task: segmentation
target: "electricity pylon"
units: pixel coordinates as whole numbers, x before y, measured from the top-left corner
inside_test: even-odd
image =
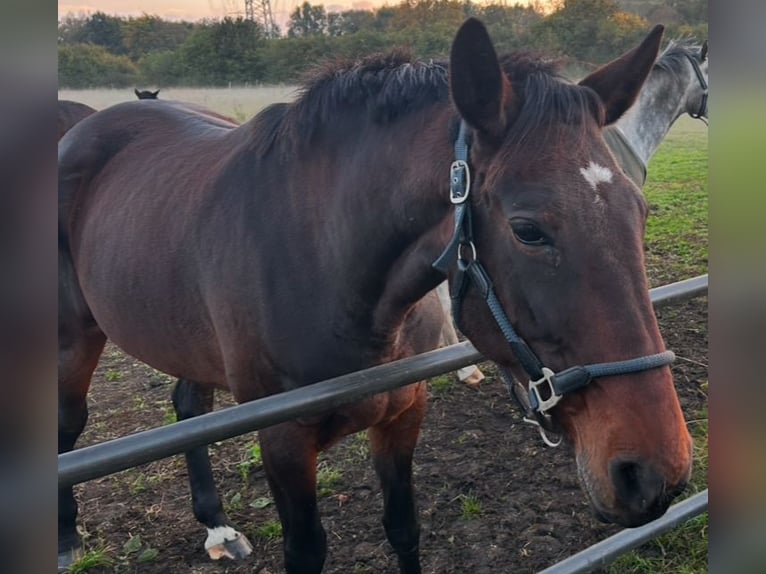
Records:
[[[245,0],[245,14],[246,18],[261,25],[267,37],[274,37],[278,36],[278,31],[273,16],[270,0]]]

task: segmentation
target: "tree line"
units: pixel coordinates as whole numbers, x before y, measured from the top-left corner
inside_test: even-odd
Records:
[[[462,21],[470,15],[484,20],[499,52],[521,50],[538,52],[554,57],[566,57],[584,68],[605,62],[637,43],[655,22],[666,24],[669,36],[692,36],[701,40],[707,37],[707,2],[703,0],[559,0],[554,9],[543,10],[543,5],[474,4],[469,0],[406,0],[395,6],[385,6],[372,11],[351,10],[329,13],[323,5],[301,4],[292,12],[284,34],[269,38],[259,24],[242,18],[188,22],[167,21],[157,16],[123,17],[97,12],[88,16],[66,16],[58,24],[59,87],[73,88],[100,87],[124,87],[132,85],[177,86],[216,86],[296,82],[307,69],[327,59],[354,58],[400,46],[422,59],[445,59],[453,36]]]

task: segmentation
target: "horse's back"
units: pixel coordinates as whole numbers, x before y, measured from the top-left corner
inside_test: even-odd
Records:
[[[136,100],[102,110],[69,132],[59,146],[59,255],[73,270],[69,279],[78,283],[70,289],[81,291],[90,311],[107,336],[130,353],[169,373],[180,372],[180,360],[145,346],[136,333],[146,333],[145,341],[178,339],[181,347],[186,333],[209,337],[213,329],[205,315],[204,284],[210,279],[197,273],[200,247],[211,239],[198,237],[197,229],[207,216],[203,204],[229,149],[224,139],[237,125],[194,106],[156,100],[150,107]],[[197,346],[193,357],[212,365],[221,364],[217,347],[212,343]],[[198,380],[209,380],[220,373],[193,371]],[[163,362],[154,357],[161,354],[171,358]],[[201,309],[193,318],[187,309]]]
[[[61,141],[59,147],[59,179],[60,201],[63,206],[68,205],[74,193],[88,193],[87,183],[97,176],[116,159],[130,167],[132,178],[154,175],[157,167],[172,168],[172,164],[164,163],[163,159],[174,156],[170,150],[187,150],[187,157],[198,151],[196,161],[201,164],[220,147],[215,145],[219,139],[238,126],[235,121],[195,105],[169,101],[155,101],[152,106],[144,106],[138,100],[112,106],[92,115],[87,122],[76,125]]]

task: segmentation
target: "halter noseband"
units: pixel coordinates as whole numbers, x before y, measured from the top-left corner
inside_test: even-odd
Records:
[[[526,390],[501,368],[501,373],[505,379],[511,395],[524,412],[524,421],[537,425],[544,441],[551,447],[560,444],[550,440],[546,432],[558,432],[549,412],[565,395],[587,386],[594,378],[634,373],[669,365],[674,361],[676,355],[671,351],[619,361],[570,367],[557,373],[546,367],[517,333],[508,319],[494,291],[491,279],[478,259],[473,237],[470,197],[471,183],[466,123],[461,120],[458,135],[454,144],[455,160],[450,167],[450,202],[455,205],[455,226],[453,235],[443,252],[431,266],[446,275],[451,263],[457,259],[457,270],[451,286],[452,309],[455,322],[460,326],[460,315],[464,294],[471,283],[478,289],[515,356],[529,377],[529,386]]]
[[[701,120],[707,124],[707,112],[708,90],[708,84],[703,74],[698,61],[693,55],[687,53],[686,55],[691,64],[696,76],[703,91],[699,109],[696,113],[688,113],[692,118]]]

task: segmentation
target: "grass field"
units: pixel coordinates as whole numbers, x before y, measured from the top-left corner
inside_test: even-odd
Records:
[[[644,192],[651,207],[651,213],[646,230],[647,263],[654,286],[707,272],[708,254],[708,210],[707,177],[708,166],[707,129],[703,123],[685,116],[678,120],[650,162],[648,169],[648,177]]]

